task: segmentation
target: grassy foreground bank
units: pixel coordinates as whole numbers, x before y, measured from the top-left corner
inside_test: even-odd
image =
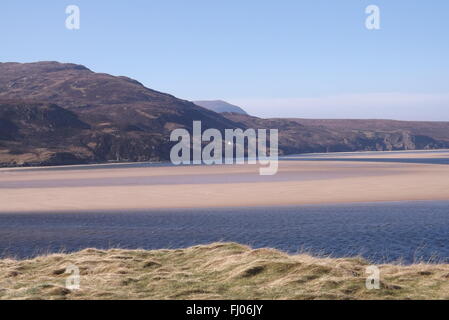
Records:
[[[339,259],[317,258],[306,255],[290,255],[271,249],[252,250],[248,247],[231,243],[217,243],[209,245],[192,247],[187,249],[147,251],[112,250],[106,251],[91,249],[72,254],[55,254],[24,261],[8,260],[0,260],[0,299],[449,299],[449,265],[430,265],[422,264],[410,266],[381,265],[381,290],[367,290],[365,286],[367,262],[362,259]],[[66,279],[69,275],[64,273],[69,264],[75,264],[80,270],[80,290],[71,291],[65,288]]]

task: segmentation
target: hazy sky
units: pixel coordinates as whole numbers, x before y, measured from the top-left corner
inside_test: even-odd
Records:
[[[221,99],[238,104],[254,115],[274,117],[365,118],[385,118],[427,120],[449,120],[449,0],[419,0],[271,0],[134,0],[130,1],[76,0],[65,1],[59,0],[2,0],[0,6],[0,62],[12,61],[25,62],[51,60],[83,64],[95,71],[128,76],[143,82],[146,86],[190,100]],[[65,7],[72,4],[78,5],[81,11],[81,29],[69,31],[65,27]],[[379,6],[381,15],[381,30],[367,30],[365,8],[372,4]]]

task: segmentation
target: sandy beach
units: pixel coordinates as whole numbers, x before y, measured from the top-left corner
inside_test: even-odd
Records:
[[[90,169],[48,170],[4,169],[0,170],[0,213],[39,212],[52,212],[56,213],[73,212],[136,210],[171,208],[194,208],[248,206],[270,206],[359,202],[422,200],[449,200],[449,165],[375,162],[359,162],[353,160],[363,158],[363,153],[344,157],[338,161],[280,161],[278,174],[274,176],[259,176],[259,165],[167,167],[108,168]],[[448,154],[420,153],[419,158],[447,157]],[[385,153],[374,157],[371,153],[368,158],[386,158]],[[415,154],[405,155],[401,157],[419,157]]]

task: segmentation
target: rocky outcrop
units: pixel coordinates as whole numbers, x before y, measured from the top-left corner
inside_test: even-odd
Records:
[[[281,154],[305,153],[318,152],[382,151],[449,148],[449,122],[414,122],[383,120],[320,120],[298,119],[265,119],[232,113],[223,114],[231,120],[245,127],[268,128],[279,129],[279,143]]]

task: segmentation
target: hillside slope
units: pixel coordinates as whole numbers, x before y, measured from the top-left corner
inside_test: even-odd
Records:
[[[247,113],[241,108],[221,100],[215,100],[211,101],[194,101],[195,104],[200,106],[218,113],[225,113],[225,112],[242,114],[247,115]]]
[[[20,165],[40,165],[113,161],[151,161],[168,160],[171,144],[168,138],[172,129],[179,128],[191,129],[194,120],[202,121],[203,128],[216,128],[220,130],[238,127],[235,123],[214,112],[175,97],[149,89],[132,79],[93,72],[83,66],[53,62],[40,62],[31,64],[8,63],[0,63],[0,119],[3,129],[0,138],[0,164],[9,166]],[[61,134],[56,130],[49,130],[50,123],[40,121],[37,117],[10,113],[10,110],[22,107],[40,113],[42,107],[52,105],[68,112],[59,114],[63,118],[69,114],[85,125],[74,129],[68,134]],[[55,161],[63,151],[71,161]],[[30,130],[24,127],[33,127],[35,131]],[[35,136],[37,131],[43,134]]]
[[[283,154],[317,152],[377,151],[432,149],[449,148],[449,122],[415,122],[384,120],[320,120],[298,119],[265,119],[232,113],[224,113],[223,115],[242,126],[257,128],[268,128],[279,129],[279,144]]]

